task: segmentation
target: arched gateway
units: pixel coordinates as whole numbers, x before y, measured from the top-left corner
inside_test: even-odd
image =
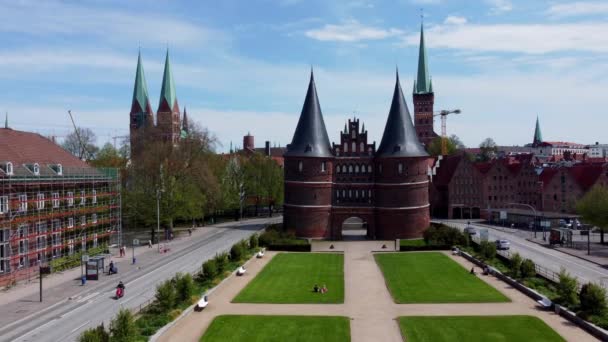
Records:
[[[365,236],[370,239],[416,238],[421,236],[430,222],[428,192],[429,181],[427,175],[430,158],[419,141],[397,76],[390,110],[381,142],[376,149],[376,142],[368,143],[368,134],[358,118],[349,119],[340,135],[339,143],[330,144],[324,122],[312,72],[309,87],[293,139],[284,155],[285,189],[284,212],[284,225],[287,230],[295,230],[297,237],[342,239],[345,231],[349,233],[350,218],[355,217],[366,223]]]

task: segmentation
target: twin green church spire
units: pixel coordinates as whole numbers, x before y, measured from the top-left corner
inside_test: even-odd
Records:
[[[433,93],[432,82],[428,70],[428,65],[427,56],[424,37],[424,29],[421,23],[419,53],[418,66],[417,77],[414,83],[413,93],[418,94]]]

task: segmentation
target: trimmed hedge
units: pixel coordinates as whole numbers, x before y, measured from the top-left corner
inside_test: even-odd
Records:
[[[422,251],[443,250],[449,250],[453,247],[449,245],[433,245],[413,246],[405,246],[401,245],[399,250],[407,252],[412,251]]]
[[[283,244],[271,244],[266,247],[268,250],[279,251],[285,251],[306,252],[310,252],[311,250],[311,245],[307,243],[308,244],[304,244],[296,243],[298,244],[290,243],[287,243]]]

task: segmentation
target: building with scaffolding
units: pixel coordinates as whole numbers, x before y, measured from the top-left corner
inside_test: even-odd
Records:
[[[96,169],[75,157],[48,139],[38,134],[9,129],[7,124],[0,131],[0,287],[36,275],[40,267],[57,261],[73,259],[89,252],[98,251],[120,236],[120,181],[118,171],[114,169]]]

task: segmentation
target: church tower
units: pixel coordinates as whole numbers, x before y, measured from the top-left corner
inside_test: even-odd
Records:
[[[162,84],[159,105],[157,112],[157,128],[161,138],[166,141],[170,141],[174,144],[178,143],[181,133],[180,112],[176,94],[175,87],[170,65],[169,55],[169,51],[167,50]]]
[[[417,76],[414,82],[413,93],[414,115],[416,133],[420,141],[423,145],[427,145],[438,135],[434,132],[433,125],[434,119],[433,115],[434,99],[434,94],[431,79],[428,70],[428,66],[427,55],[425,45],[423,25],[421,25],[419,52],[418,67]]]
[[[395,88],[389,113],[382,139],[375,156],[376,172],[375,183],[376,239],[419,238],[430,222],[427,168],[429,164],[429,156],[417,137],[403,94],[397,73]]]
[[[287,147],[284,157],[284,177],[285,181],[284,212],[284,227],[289,230],[294,231],[298,237],[313,238],[328,238],[331,233],[332,185],[333,164],[334,156],[332,152],[321,109],[317,95],[313,72],[311,71],[308,89],[301,114],[292,141]]]
[[[132,105],[130,113],[130,137],[131,155],[133,156],[137,155],[140,145],[145,134],[151,132],[154,125],[154,115],[150,104],[145,76],[140,52],[138,55],[138,60],[132,101]]]

